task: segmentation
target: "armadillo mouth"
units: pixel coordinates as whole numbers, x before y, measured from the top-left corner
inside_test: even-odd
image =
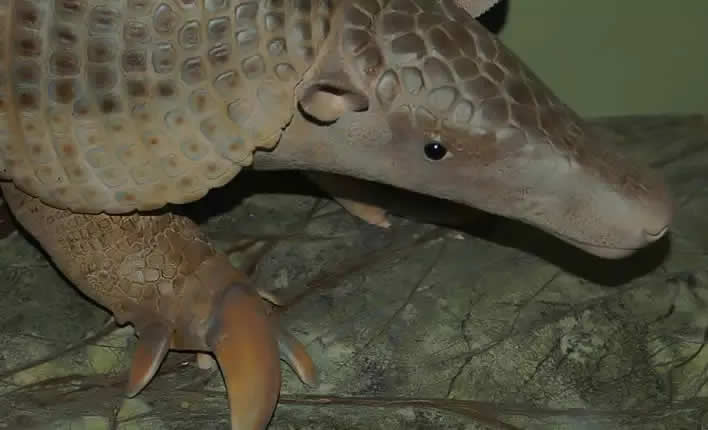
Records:
[[[661,239],[668,231],[669,230],[669,226],[665,226],[657,233],[647,232],[649,231],[644,230],[644,235],[648,242],[652,242]]]
[[[631,255],[638,251],[641,247],[625,248],[612,247],[600,245],[596,245],[562,237],[560,238],[576,247],[592,255],[607,259],[620,259]]]
[[[623,247],[619,246],[602,245],[580,240],[555,232],[546,231],[566,242],[578,248],[595,256],[607,259],[620,259],[631,255],[650,244],[662,238],[668,231],[670,227],[666,226],[656,233],[651,233],[643,229],[640,241],[638,241],[636,245]]]

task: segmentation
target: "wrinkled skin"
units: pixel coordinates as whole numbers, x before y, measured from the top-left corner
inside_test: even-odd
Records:
[[[133,397],[149,383],[170,348],[215,353],[227,385],[233,430],[265,429],[277,402],[280,385],[279,357],[290,363],[305,384],[316,383],[315,367],[303,346],[274,322],[261,298],[278,299],[256,291],[200,233],[190,220],[170,215],[150,216],[134,212],[194,200],[227,181],[252,161],[255,169],[298,169],[333,173],[389,184],[527,222],[595,255],[611,259],[626,256],[666,234],[673,207],[666,186],[656,174],[614,154],[509,51],[473,19],[493,5],[495,0],[420,0],[357,0],[334,2],[332,10],[315,10],[306,2],[266,3],[283,15],[263,20],[292,41],[301,41],[306,29],[317,28],[302,47],[309,57],[284,55],[283,44],[259,45],[250,62],[209,50],[210,59],[239,69],[254,80],[227,80],[228,73],[207,77],[229,106],[218,104],[199,88],[191,93],[162,83],[156,95],[131,106],[130,127],[106,119],[120,114],[121,102],[132,103],[145,88],[120,89],[111,97],[97,90],[115,84],[110,69],[100,69],[108,51],[102,49],[47,58],[41,46],[52,46],[91,36],[98,47],[119,41],[112,29],[133,13],[153,14],[151,24],[131,23],[133,42],[143,50],[142,30],[161,38],[177,38],[177,16],[167,3],[126,14],[96,7],[84,18],[84,3],[65,0],[49,3],[18,0],[0,3],[0,46],[0,73],[14,71],[10,79],[0,74],[0,175],[5,196],[18,221],[35,236],[59,267],[82,291],[111,311],[119,322],[135,325],[139,339],[126,393]],[[163,44],[162,62],[155,47],[150,71],[134,51],[120,63],[146,82],[179,68],[184,85],[207,81],[193,56],[196,32],[176,45]],[[182,28],[207,26],[213,39],[226,38],[224,21],[206,20],[224,12],[217,2],[205,2],[194,9]],[[149,145],[150,151],[137,144],[117,151],[124,161],[104,170],[103,159],[89,157],[83,146],[112,140],[131,144],[133,138]],[[379,208],[368,208],[353,200],[339,200],[351,211],[381,226],[388,225]],[[93,62],[90,97],[77,101],[82,58]],[[256,28],[252,5],[239,3],[236,19]],[[52,10],[61,26],[53,39],[44,18]],[[279,62],[281,76],[259,64]],[[337,181],[321,183],[337,197]],[[49,80],[51,73],[72,76],[64,80]],[[43,45],[35,30],[40,27],[47,42]],[[44,134],[49,129],[54,135],[51,144]],[[238,38],[247,46],[253,39]]]

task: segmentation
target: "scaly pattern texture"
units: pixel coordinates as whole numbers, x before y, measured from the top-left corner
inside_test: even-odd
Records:
[[[529,140],[546,142],[570,151],[582,133],[580,119],[549,90],[537,76],[453,0],[442,0],[437,4],[419,0],[392,0],[382,5],[374,0],[358,0],[347,14],[344,34],[341,42],[343,51],[349,55],[361,81],[375,86],[378,101],[383,107],[406,115],[417,125],[425,129],[448,129],[482,134],[514,129],[527,134]]]
[[[192,307],[199,306],[199,300],[193,300],[196,294],[210,294],[234,281],[243,280],[230,264],[228,258],[214,249],[196,224],[187,218],[169,213],[162,215],[150,216],[137,214],[118,216],[103,214],[80,214],[53,208],[22,192],[10,183],[2,184],[2,190],[19,222],[34,235],[58,267],[83,293],[110,310],[121,323],[132,321],[139,324],[156,314],[173,324],[183,313],[182,306]],[[199,276],[198,271],[208,271],[208,276]],[[224,278],[231,282],[221,282]]]
[[[453,0],[426,1],[422,0],[355,0],[345,14],[339,46],[360,85],[373,89],[377,103],[399,127],[425,130],[428,137],[446,142],[479,164],[481,178],[483,169],[493,165],[499,167],[490,173],[492,186],[487,190],[491,195],[499,192],[498,182],[507,176],[512,183],[520,175],[534,173],[528,178],[530,187],[547,179],[547,171],[538,167],[554,153],[565,159],[570,170],[579,165],[590,176],[614,189],[618,195],[629,196],[663,217],[667,192],[660,179],[626,159],[620,154],[603,148],[581,118],[555,95],[532,70]],[[516,214],[538,211],[535,200],[526,198],[522,187],[517,188],[523,191],[500,207],[486,208],[496,213],[514,206]]]
[[[225,184],[251,161],[254,148],[273,146],[293,112],[292,88],[314,57],[316,46],[327,34],[330,11],[329,1],[151,0],[0,0],[0,176],[13,180],[22,190],[56,207],[83,212],[123,213],[160,207],[167,203],[183,203],[201,198],[209,189]]]

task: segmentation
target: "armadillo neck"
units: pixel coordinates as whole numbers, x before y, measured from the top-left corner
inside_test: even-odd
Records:
[[[225,184],[244,166],[251,163],[253,150],[274,145],[293,111],[293,88],[314,57],[316,48],[328,32],[329,2],[269,0],[54,0],[0,0],[0,168],[4,179],[12,179],[21,189],[56,207],[88,212],[126,213],[134,209],[155,209],[167,203],[185,203],[202,197],[209,189]]]

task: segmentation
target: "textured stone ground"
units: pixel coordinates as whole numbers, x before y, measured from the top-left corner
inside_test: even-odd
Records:
[[[320,369],[322,385],[314,390],[304,387],[284,364],[283,398],[270,427],[274,429],[696,429],[708,408],[708,354],[703,347],[708,325],[708,118],[694,117],[615,118],[595,121],[629,153],[663,170],[675,193],[678,209],[671,237],[624,261],[603,261],[581,253],[536,230],[509,221],[413,195],[387,190],[384,199],[396,213],[390,231],[371,227],[351,217],[291,174],[241,174],[231,185],[182,210],[201,221],[213,240],[233,253],[234,265],[254,268],[254,282],[292,298],[292,304],[284,311],[283,320],[307,346]],[[138,398],[124,402],[121,391],[134,342],[130,329],[105,325],[108,314],[85,299],[61,277],[27,237],[13,231],[5,214],[0,221],[0,366],[0,428],[106,429],[228,429],[228,412],[220,374],[196,368],[193,355],[171,353],[155,379]]]

